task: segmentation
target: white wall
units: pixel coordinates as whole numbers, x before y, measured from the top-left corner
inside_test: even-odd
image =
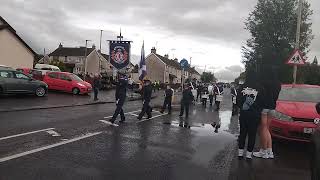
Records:
[[[27,49],[23,43],[19,40],[9,31],[5,29],[0,31],[0,64],[6,65],[15,68],[33,68],[33,64],[34,56],[32,52],[28,49]]]

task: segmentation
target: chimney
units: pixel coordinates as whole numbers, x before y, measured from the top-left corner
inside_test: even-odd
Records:
[[[169,55],[167,54],[166,54],[163,56],[167,59],[169,59]]]
[[[63,46],[61,42],[59,45],[59,48],[62,48]]]
[[[152,47],[151,52],[152,53],[156,54],[156,48],[154,47]]]

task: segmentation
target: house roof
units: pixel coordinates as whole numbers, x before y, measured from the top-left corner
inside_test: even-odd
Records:
[[[109,55],[102,53],[101,54],[108,62],[109,60]]]
[[[56,50],[49,54],[49,56],[85,56],[85,50],[86,48],[84,47],[58,47]],[[87,48],[87,56],[88,55],[96,48]]]
[[[196,69],[195,71],[195,67],[191,67],[193,68],[188,68],[188,70],[187,71],[192,74],[195,74],[200,75],[200,74]]]
[[[180,70],[181,70],[180,64],[176,61],[175,60],[171,60],[165,57],[158,54],[154,54],[163,61],[166,65],[171,66]]]
[[[13,28],[13,27],[9,25],[10,24],[6,22],[2,17],[1,15],[0,17],[0,21],[3,22],[3,25],[0,25],[0,31],[6,29],[10,31],[28,50],[30,50],[33,55],[36,56],[37,54],[23,39],[19,36]]]

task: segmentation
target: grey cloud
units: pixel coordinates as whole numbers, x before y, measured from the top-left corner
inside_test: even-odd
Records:
[[[226,81],[230,82],[235,80],[234,79],[238,77],[240,74],[240,73],[244,71],[244,70],[241,66],[237,65],[233,65],[233,66],[226,67],[226,68],[215,73],[215,77],[218,78],[219,81]]]
[[[226,0],[222,1],[218,0],[155,0],[97,0],[93,1],[81,0],[58,0],[54,1],[36,0],[21,1],[15,0],[1,0],[0,13],[3,16],[12,24],[19,34],[30,43],[32,47],[39,51],[44,47],[46,47],[52,50],[61,42],[71,46],[83,44],[85,39],[88,37],[98,43],[99,31],[76,26],[75,21],[85,26],[90,21],[98,23],[109,23],[150,29],[156,33],[160,31],[166,31],[170,36],[166,37],[174,39],[175,36],[183,36],[190,39],[201,41],[208,43],[223,43],[238,49],[244,43],[248,36],[248,32],[244,31],[244,21],[258,0]],[[318,23],[320,19],[320,2],[317,0],[310,0],[314,11],[313,22],[314,20],[313,30],[316,38],[313,42],[311,49],[311,54],[320,56],[320,24]],[[117,29],[112,32],[106,32],[104,39],[115,37]],[[202,50],[196,50],[195,53],[202,53]],[[106,43],[103,43],[104,49],[106,49]]]

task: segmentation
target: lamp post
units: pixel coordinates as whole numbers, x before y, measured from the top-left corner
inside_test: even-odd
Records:
[[[85,61],[84,68],[85,72],[84,76],[84,80],[86,80],[87,68],[87,43],[92,40],[85,40]]]
[[[300,47],[300,40],[301,24],[301,20],[303,4],[303,0],[299,0],[298,9],[297,26],[296,37],[296,41],[295,48],[297,51]],[[296,84],[297,74],[297,67],[298,69],[297,65],[294,65],[293,74],[293,84]]]

